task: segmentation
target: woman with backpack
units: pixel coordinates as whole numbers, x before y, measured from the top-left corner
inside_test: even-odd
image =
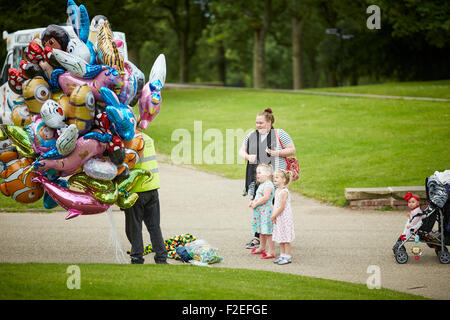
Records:
[[[245,189],[243,195],[250,195],[252,200],[258,187],[256,179],[256,167],[260,164],[271,164],[274,170],[287,170],[289,161],[287,157],[294,155],[296,152],[295,146],[292,139],[287,132],[281,129],[274,129],[273,126],[275,120],[271,108],[267,108],[263,111],[258,113],[256,117],[256,130],[249,133],[246,137],[239,151],[239,156],[247,161]],[[259,247],[259,234],[255,233],[254,237],[246,246],[247,250]]]

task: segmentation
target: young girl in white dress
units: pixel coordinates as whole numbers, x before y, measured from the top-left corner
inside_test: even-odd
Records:
[[[275,201],[272,213],[271,219],[274,223],[273,228],[273,233],[272,237],[273,241],[280,244],[280,256],[273,262],[282,265],[291,263],[291,244],[295,237],[293,215],[292,215],[290,194],[287,187],[291,180],[291,176],[288,170],[279,170],[274,173],[273,179],[274,185],[278,187],[275,193]]]

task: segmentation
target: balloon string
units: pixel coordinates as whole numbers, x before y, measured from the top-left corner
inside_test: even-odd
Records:
[[[115,258],[117,263],[122,264],[126,264],[128,260],[127,259],[125,254],[121,247],[119,238],[116,229],[112,214],[112,207],[109,207],[107,211],[108,217],[109,215],[110,227],[110,240],[114,246],[115,248]]]

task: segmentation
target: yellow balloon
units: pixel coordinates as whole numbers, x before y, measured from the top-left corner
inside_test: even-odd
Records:
[[[86,133],[91,129],[93,122],[95,114],[95,99],[93,94],[91,90],[88,85],[80,85],[82,86],[77,86],[71,94],[68,100],[66,98],[62,98],[60,104],[65,112],[67,124],[75,124],[78,129],[80,134],[82,135]]]
[[[47,100],[51,98],[51,94],[50,87],[46,81],[42,77],[38,76],[34,78],[26,81],[25,81],[22,87],[23,91],[23,95],[25,102],[29,109],[31,115],[39,114],[42,106]]]
[[[125,71],[124,70],[124,60],[117,47],[114,41],[113,34],[110,28],[108,20],[101,27],[97,37],[97,41],[98,57],[103,64],[116,69],[121,72]]]

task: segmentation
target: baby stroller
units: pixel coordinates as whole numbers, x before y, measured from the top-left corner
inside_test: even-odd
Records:
[[[411,233],[409,237],[394,246],[394,253],[397,263],[404,264],[408,261],[408,254],[404,245],[408,242],[419,242],[426,243],[427,246],[434,249],[441,264],[450,264],[450,254],[446,246],[450,245],[450,225],[449,221],[450,213],[450,185],[443,185],[437,180],[435,176],[431,176],[426,179],[426,192],[429,205],[422,213],[422,224],[419,229]],[[419,247],[413,247],[412,251],[417,256],[421,254]],[[437,220],[438,224],[438,231],[432,231]]]

